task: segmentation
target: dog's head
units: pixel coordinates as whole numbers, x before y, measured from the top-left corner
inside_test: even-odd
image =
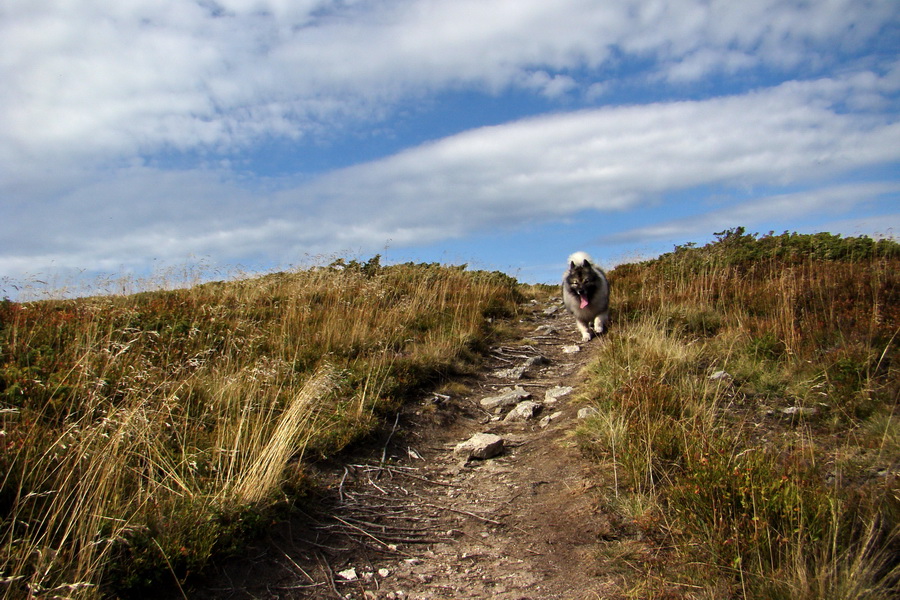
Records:
[[[565,280],[567,285],[573,294],[579,297],[581,308],[587,307],[591,294],[596,290],[597,282],[597,274],[593,267],[587,259],[583,259],[579,263],[574,260],[570,260],[569,267]]]

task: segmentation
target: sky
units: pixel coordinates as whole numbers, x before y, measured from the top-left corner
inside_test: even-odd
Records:
[[[37,282],[99,281],[115,274],[142,277],[181,265],[201,265],[213,272],[266,272],[381,254],[383,262],[439,262],[507,272],[525,282],[557,282],[572,251],[586,250],[605,268],[671,251],[675,245],[712,241],[714,233],[743,225],[749,232],[824,231],[846,235],[900,237],[900,2],[890,0],[338,0],[1,0],[0,22],[0,295]]]

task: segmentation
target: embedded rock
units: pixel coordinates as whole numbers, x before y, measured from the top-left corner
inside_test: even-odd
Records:
[[[600,415],[599,409],[592,407],[584,407],[578,411],[577,415],[578,419],[585,419]]]
[[[552,414],[542,418],[539,424],[541,428],[545,428],[549,426],[552,422],[562,417],[563,413],[562,411],[557,411]]]
[[[527,359],[524,365],[526,369],[550,364],[550,360],[543,356],[539,355]]]
[[[523,365],[521,366],[498,370],[491,373],[495,377],[505,379],[513,379],[515,380],[523,378],[527,369],[527,365]]]
[[[515,406],[519,402],[531,398],[531,394],[518,385],[514,388],[505,388],[501,390],[499,395],[481,399],[480,403],[483,408],[487,410],[492,410],[499,407]]]
[[[453,451],[457,454],[462,455],[467,459],[487,459],[498,455],[503,451],[504,441],[501,437],[493,434],[481,433],[477,433],[467,440],[458,444]]]
[[[536,402],[526,400],[517,404],[515,408],[506,416],[504,420],[505,422],[526,421],[536,416],[541,410],[543,408],[541,404]]]
[[[554,404],[561,398],[566,396],[572,392],[574,388],[567,386],[556,386],[546,390],[545,395],[545,404]]]

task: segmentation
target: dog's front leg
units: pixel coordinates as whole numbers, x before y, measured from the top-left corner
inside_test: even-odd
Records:
[[[609,312],[605,312],[595,317],[593,325],[594,330],[598,336],[606,333],[608,328],[609,318]]]
[[[584,322],[579,319],[576,319],[576,324],[578,329],[582,335],[582,342],[589,342],[592,337],[592,333],[587,323]]]

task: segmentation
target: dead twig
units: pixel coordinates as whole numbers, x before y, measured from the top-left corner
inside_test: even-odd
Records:
[[[516,361],[511,359],[506,358],[498,353],[494,352],[492,355],[495,359],[505,363],[508,364],[515,364]]]
[[[316,559],[327,575],[328,582],[336,598],[344,600],[343,596],[341,595],[336,586],[334,579],[334,573],[327,560],[321,552],[316,552]]]
[[[312,587],[322,585],[321,583],[317,583],[313,577],[305,570],[291,557],[282,549],[278,547],[278,549],[284,557],[294,568],[305,576],[314,586],[303,586],[306,587]]]
[[[441,510],[445,510],[456,513],[472,517],[484,522],[499,526],[503,525],[503,523],[498,521],[487,518],[472,512],[453,508],[451,507],[441,506],[433,504],[427,504],[423,505]]]
[[[393,474],[400,475],[418,480],[434,485],[449,487],[459,487],[449,483],[432,480],[409,472],[408,471],[417,469],[411,467],[393,466],[395,465],[386,466],[382,465],[378,466],[372,465],[351,465],[359,468],[384,471]]]
[[[429,484],[447,487],[455,488],[460,486],[449,483],[438,481],[433,480],[406,472],[402,471],[396,471],[396,474],[422,481]]]
[[[394,548],[391,548],[390,544],[381,540],[370,533],[359,527],[348,522],[340,517],[334,516],[333,518],[338,521],[342,523],[353,530],[357,531],[363,535],[371,539],[377,543],[384,547],[393,550],[400,552]]]
[[[390,442],[397,429],[399,421],[400,414],[399,410],[396,414],[394,423],[391,431],[384,445],[381,460],[382,466],[386,460],[387,449]]]
[[[349,469],[345,465],[344,469],[344,473],[341,479],[339,486],[339,496],[341,504],[345,502],[344,497],[343,487],[346,479],[349,473]]]

